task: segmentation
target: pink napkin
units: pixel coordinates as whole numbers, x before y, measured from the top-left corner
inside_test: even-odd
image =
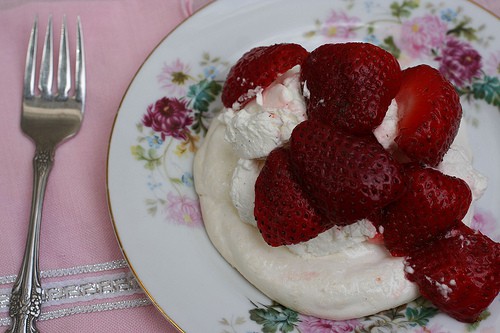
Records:
[[[32,161],[34,146],[20,131],[20,121],[22,76],[29,34],[35,15],[39,17],[39,43],[41,47],[49,14],[53,15],[55,33],[59,31],[63,14],[66,14],[70,39],[70,49],[74,52],[77,14],[82,18],[87,64],[87,101],[84,122],[78,135],[60,147],[56,153],[56,162],[49,179],[42,221],[40,266],[45,275],[42,282],[49,292],[50,302],[42,308],[48,315],[62,318],[39,321],[38,326],[42,332],[177,332],[151,303],[140,289],[125,263],[114,234],[107,207],[105,184],[107,149],[112,123],[122,97],[133,76],[149,53],[164,36],[206,1],[175,0],[65,1],[27,1],[1,0],[0,5],[0,67],[2,71],[0,82],[0,107],[2,118],[0,122],[0,270],[0,331],[5,330],[8,316],[6,296],[12,286],[12,276],[18,272],[23,252],[29,215],[32,183]],[[60,37],[56,34],[56,46]]]
[[[0,0],[0,113],[0,261],[0,332],[8,326],[8,295],[22,258],[31,199],[33,145],[19,129],[23,70],[28,37],[35,15],[39,15],[40,31],[44,32],[49,14],[53,15],[55,31],[59,31],[62,15],[66,13],[70,38],[70,48],[74,50],[76,16],[81,16],[84,32],[87,63],[88,97],[83,127],[78,135],[58,149],[47,191],[42,225],[40,266],[44,273],[42,282],[47,291],[48,300],[38,327],[43,332],[178,332],[149,301],[138,285],[124,261],[114,234],[107,207],[105,183],[107,148],[112,124],[121,99],[129,83],[148,54],[166,34],[208,0],[108,0],[90,1],[48,0],[39,2],[26,0]],[[480,0],[481,4],[500,15],[500,2],[496,0]]]

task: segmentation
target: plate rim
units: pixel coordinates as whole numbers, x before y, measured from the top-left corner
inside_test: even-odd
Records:
[[[143,292],[150,300],[155,307],[170,324],[181,333],[187,333],[166,312],[159,304],[147,288],[132,264],[119,234],[114,215],[111,200],[109,181],[110,169],[109,170],[110,159],[110,155],[112,147],[111,141],[112,142],[118,118],[124,102],[129,92],[131,87],[146,64],[156,52],[163,43],[182,26],[188,21],[196,17],[207,8],[213,6],[215,3],[221,1],[210,0],[191,15],[185,18],[180,22],[169,32],[162,37],[150,51],[141,63],[130,80],[120,100],[120,102],[114,116],[107,145],[105,172],[105,178],[106,200],[109,214],[113,228],[113,232],[118,243],[121,252],[129,268]]]

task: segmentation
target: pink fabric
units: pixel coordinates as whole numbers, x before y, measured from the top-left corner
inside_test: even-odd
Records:
[[[41,43],[49,15],[53,15],[55,32],[59,30],[62,15],[66,13],[70,39],[70,48],[74,52],[76,15],[80,15],[83,27],[87,65],[87,101],[84,123],[78,135],[57,149],[55,165],[50,176],[46,194],[41,235],[41,251],[40,266],[42,271],[111,261],[123,258],[114,234],[107,209],[105,183],[107,148],[112,123],[122,97],[133,76],[149,53],[163,37],[201,5],[201,1],[158,0],[82,1],[7,1],[0,2],[0,67],[2,71],[0,82],[1,137],[0,154],[0,276],[17,274],[23,253],[29,214],[32,183],[32,168],[33,144],[19,131],[22,78],[28,37],[35,15],[39,17],[39,45]],[[40,321],[38,325],[42,332],[177,332],[153,305],[143,307],[74,316],[54,320]]]
[[[0,213],[0,277],[17,274],[22,256],[29,214],[32,183],[32,167],[33,145],[21,132],[19,127],[22,80],[27,41],[34,17],[39,16],[40,30],[44,31],[49,14],[53,15],[55,27],[59,27],[62,15],[66,13],[70,37],[70,45],[73,51],[76,15],[80,16],[83,24],[87,62],[88,96],[85,118],[82,129],[76,137],[59,148],[56,155],[56,162],[48,184],[42,225],[40,266],[43,271],[112,261],[123,258],[116,240],[107,210],[105,180],[107,149],[112,123],[123,94],[135,73],[149,53],[165,35],[207,1],[179,0],[101,0],[97,1],[69,0],[36,1],[22,0],[1,0],[0,5],[0,66],[1,70],[0,89]],[[41,332],[178,332],[153,305],[135,308],[77,315],[39,322]],[[500,15],[500,2],[495,0],[480,0],[481,4]],[[145,298],[143,294],[135,294],[127,298]],[[6,284],[0,288],[7,288],[12,285]]]
[[[500,1],[496,0],[479,0],[475,1],[472,2],[475,2],[498,17],[500,16]]]

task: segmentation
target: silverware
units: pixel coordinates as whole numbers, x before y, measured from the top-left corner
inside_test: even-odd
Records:
[[[49,174],[53,164],[55,151],[58,145],[78,132],[83,118],[85,97],[85,62],[80,17],[78,20],[76,50],[75,81],[74,94],[70,97],[71,82],[69,50],[65,16],[62,24],[58,67],[57,74],[57,92],[53,94],[53,52],[52,20],[50,16],[42,55],[38,86],[41,93],[35,93],[35,69],[38,28],[38,18],[36,18],[32,29],[28,48],[24,78],[21,124],[22,131],[35,142],[35,154],[33,160],[34,173],[33,184],[32,204],[25,250],[21,268],[12,290],[9,312],[12,322],[11,326],[6,332],[11,333],[37,333],[36,320],[40,314],[43,291],[40,281],[39,264],[39,242],[41,217],[45,190]]]

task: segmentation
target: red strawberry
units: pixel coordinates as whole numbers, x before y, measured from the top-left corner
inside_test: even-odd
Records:
[[[370,132],[381,123],[392,100],[399,90],[401,74],[399,63],[390,53],[376,46],[366,43],[347,43],[343,44],[324,44],[313,51],[304,63],[301,70],[301,80],[304,84],[304,95],[310,97],[307,101],[307,111],[309,118],[342,127],[352,133],[357,134]]]
[[[369,238],[366,240],[368,243],[382,245],[384,244],[384,237],[382,233],[378,232],[371,238]]]
[[[385,222],[383,222],[385,244],[393,256],[407,256],[415,248],[444,233],[465,216],[471,203],[472,197],[469,186],[461,179],[446,175],[437,170],[416,165],[406,166],[406,177],[407,191],[397,200],[385,207]]]
[[[403,70],[403,76],[400,90],[396,97],[400,119],[398,126],[399,131],[395,141],[403,152],[411,159],[425,163],[431,166],[435,166],[440,163],[443,157],[448,150],[458,131],[462,114],[459,97],[454,88],[437,70],[427,65],[421,65]]]
[[[290,151],[286,148],[277,148],[270,153],[257,179],[255,186],[255,205],[254,214],[257,221],[257,225],[265,241],[272,246],[288,245],[306,241],[315,237],[332,226],[325,218],[312,207],[291,171],[289,160]]]
[[[230,70],[223,88],[221,97],[224,106],[230,108],[236,103],[243,105],[255,96],[257,88],[263,89],[269,86],[279,75],[284,73],[295,66],[300,65],[309,53],[301,45],[290,43],[285,43],[268,46],[263,46],[254,48],[244,54]],[[233,107],[239,108],[237,104]]]
[[[292,167],[307,194],[311,197],[312,203],[329,219],[333,221],[338,225],[348,225],[368,216],[377,209],[388,204],[399,196],[404,189],[402,167],[377,141],[373,134],[360,137],[348,134],[343,131],[313,120],[306,120],[293,129],[290,143]]]
[[[406,275],[409,280],[415,282],[418,286],[422,295],[431,301],[441,310],[457,320],[465,322],[474,322],[496,297],[500,290],[500,244],[493,241],[479,232],[475,231],[460,223],[457,227],[427,246],[421,248],[408,257],[406,261]]]

